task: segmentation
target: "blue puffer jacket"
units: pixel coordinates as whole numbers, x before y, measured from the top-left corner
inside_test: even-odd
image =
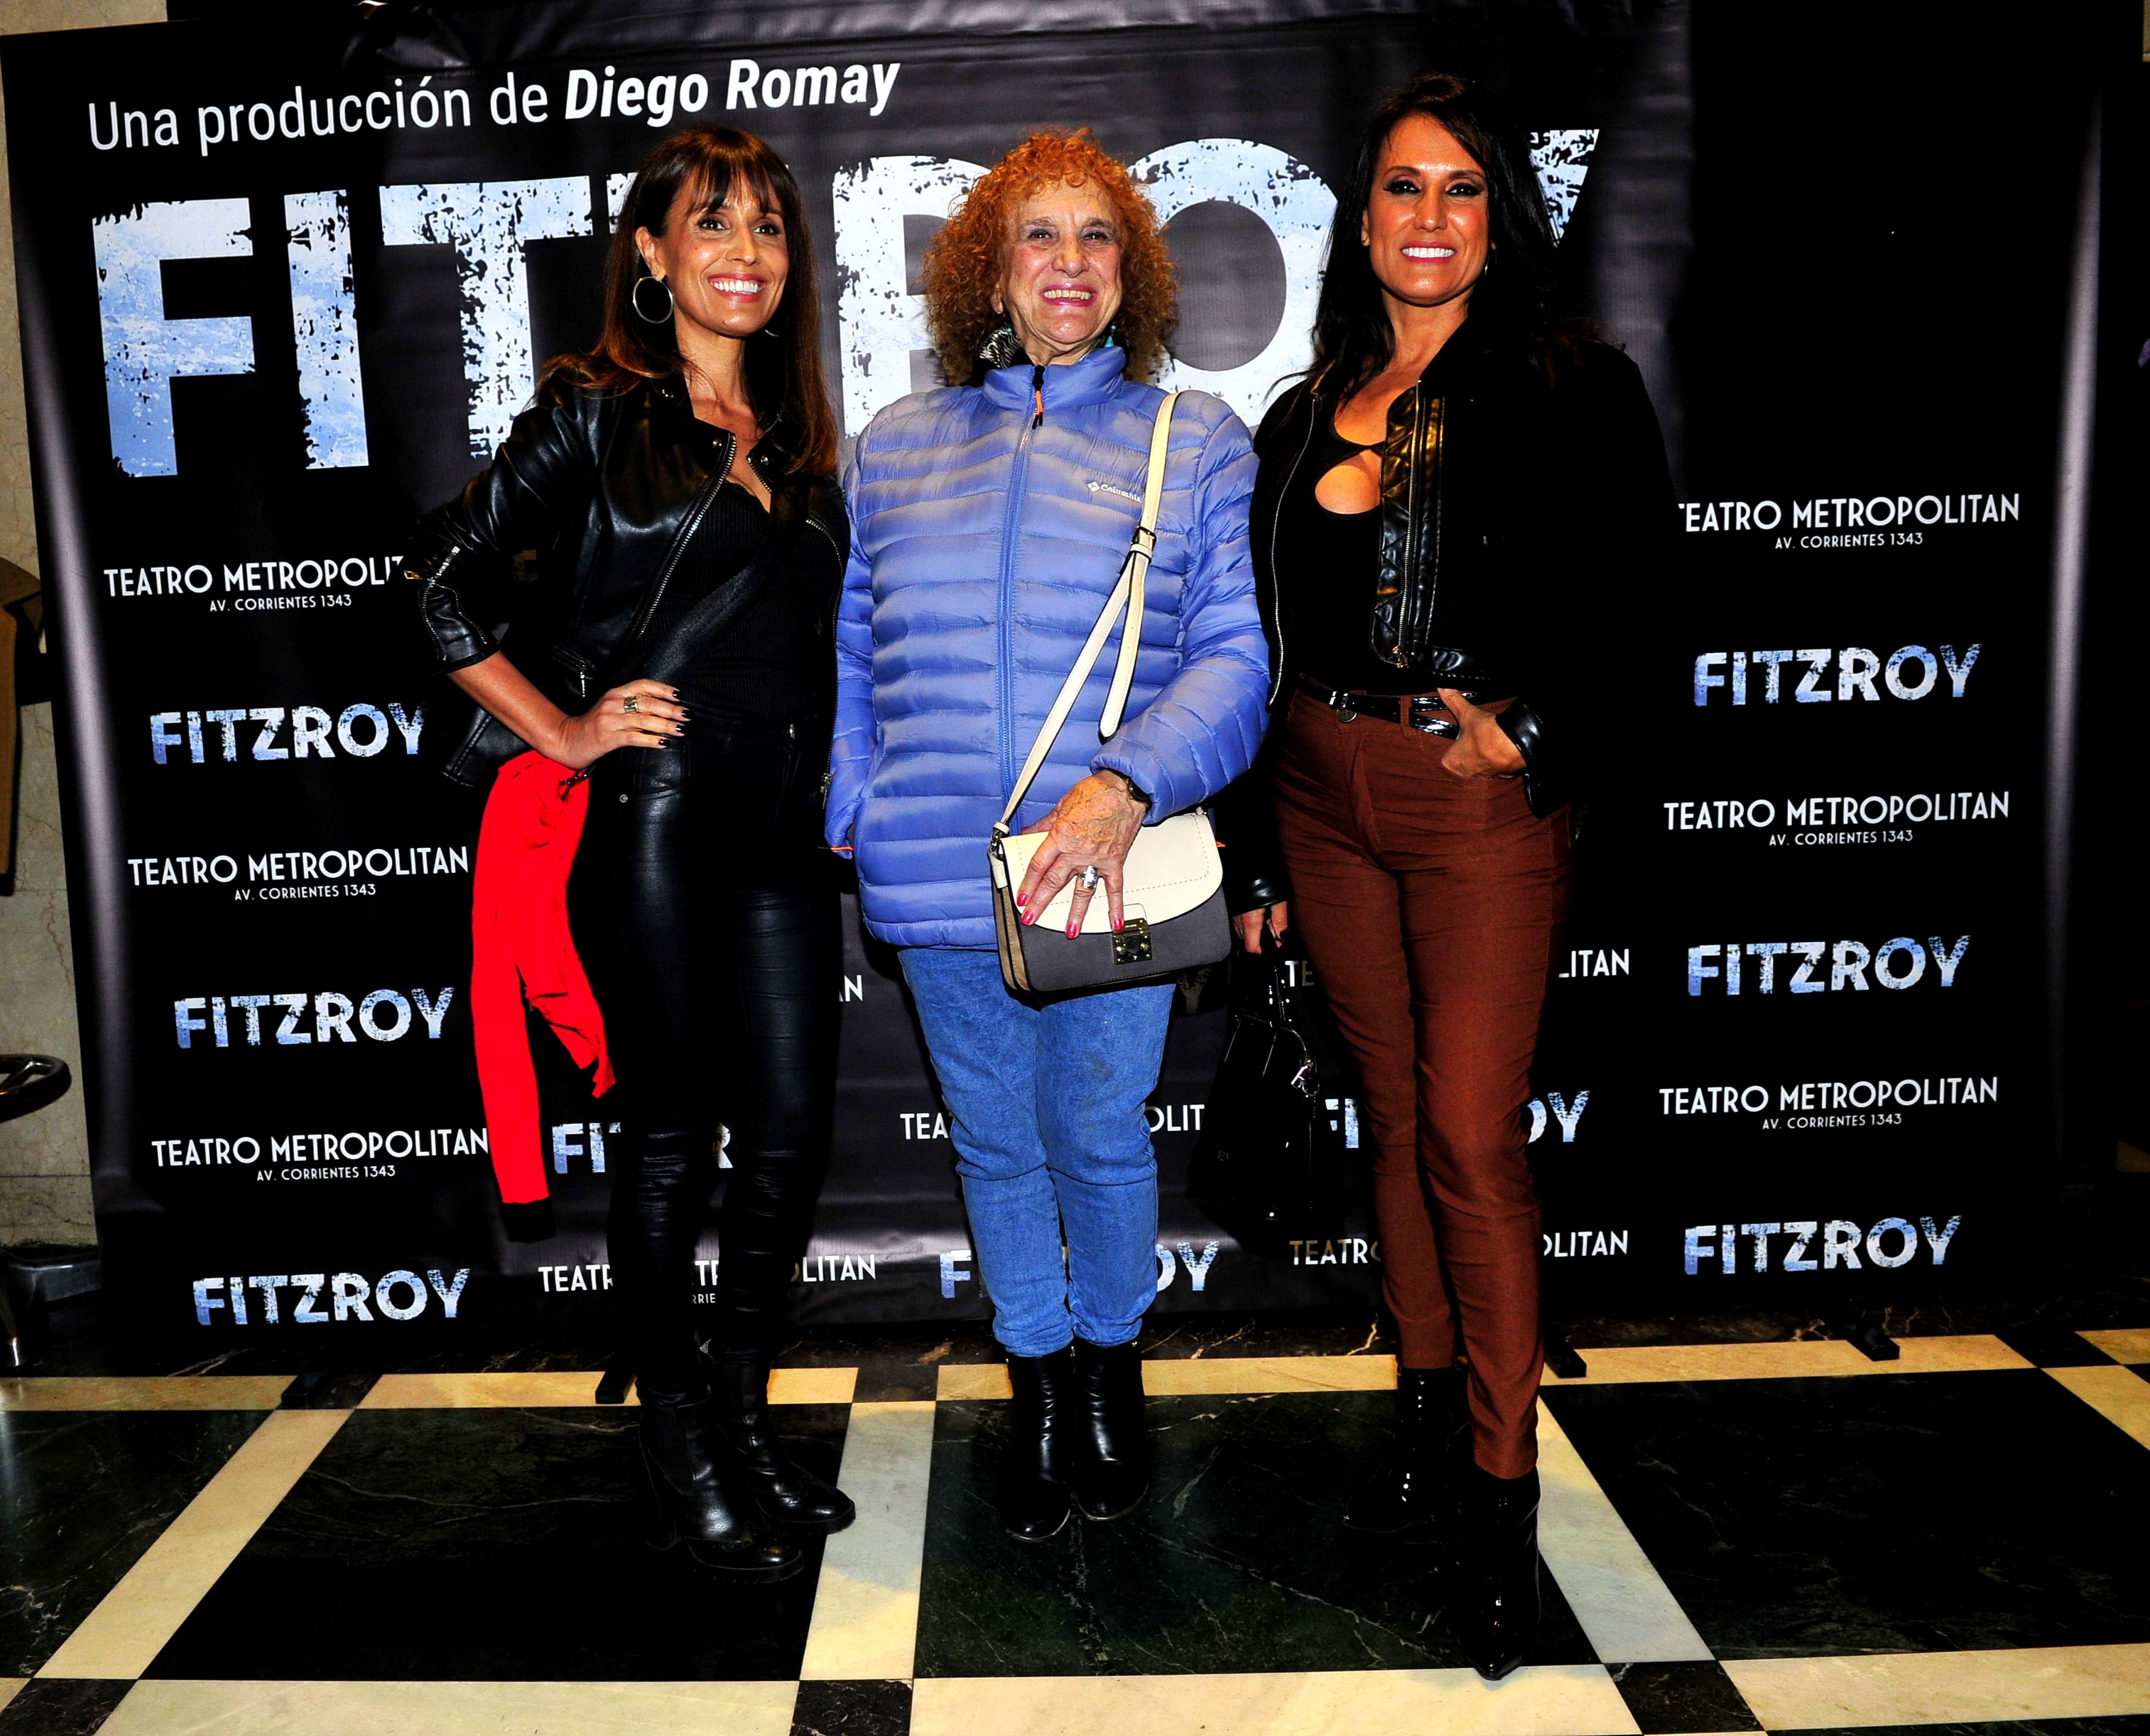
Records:
[[[1110,348],[1042,371],[1043,422],[1033,429],[1033,369],[1027,364],[989,372],[982,385],[917,393],[882,411],[860,438],[846,485],[854,535],[838,623],[839,694],[826,823],[830,844],[855,845],[866,922],[874,935],[899,946],[989,949],[994,946],[987,841],[1031,744],[1116,578],[1139,512],[1158,388],[1123,380],[1124,351]],[[1152,796],[1155,820],[1205,802],[1250,766],[1264,729],[1268,658],[1254,597],[1246,526],[1256,466],[1245,426],[1216,397],[1188,393],[1177,405],[1133,688],[1122,728],[1102,746],[1097,734],[1118,636],[1106,648],[1015,823],[1029,825],[1093,769],[1115,769]]]

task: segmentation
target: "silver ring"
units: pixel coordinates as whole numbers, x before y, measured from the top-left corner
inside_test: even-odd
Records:
[[[1078,875],[1077,883],[1083,891],[1094,892],[1102,880],[1101,873],[1096,864],[1084,865]]]
[[[622,709],[624,713],[638,713],[641,708],[641,702],[638,695],[630,694],[623,699]]]

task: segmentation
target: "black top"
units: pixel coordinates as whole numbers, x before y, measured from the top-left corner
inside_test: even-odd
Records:
[[[1594,341],[1542,356],[1512,334],[1472,318],[1440,349],[1415,389],[1390,405],[1380,509],[1366,516],[1376,552],[1353,558],[1334,609],[1320,606],[1330,584],[1315,583],[1346,563],[1306,560],[1305,543],[1288,550],[1290,524],[1328,533],[1349,525],[1331,514],[1315,519],[1310,484],[1335,463],[1316,462],[1334,398],[1310,380],[1286,391],[1265,416],[1254,442],[1260,465],[1250,511],[1250,547],[1273,671],[1272,717],[1290,698],[1296,674],[1359,687],[1345,669],[1316,669],[1315,655],[1370,654],[1374,625],[1367,591],[1391,563],[1404,585],[1396,603],[1428,655],[1467,654],[1515,704],[1501,717],[1532,726],[1527,764],[1577,793],[1608,795],[1633,783],[1633,769],[1620,760],[1622,700],[1645,656],[1662,656],[1677,520],[1662,440],[1638,368],[1623,354]],[[1289,896],[1270,813],[1269,764],[1281,732],[1273,727],[1255,770],[1221,795],[1216,805],[1230,908],[1239,911]],[[1391,671],[1390,692],[1438,687],[1401,669]]]
[[[1380,442],[1351,442],[1335,431],[1332,413],[1324,413],[1290,487],[1279,502],[1275,532],[1275,573],[1282,610],[1296,625],[1297,670],[1315,683],[1334,689],[1379,694],[1414,694],[1431,691],[1436,684],[1421,672],[1397,669],[1372,654],[1369,630],[1378,562],[1380,513],[1378,503],[1359,513],[1336,513],[1319,503],[1316,485],[1331,470]]]
[[[678,684],[689,714],[689,738],[700,720],[753,719],[782,723],[827,719],[834,711],[835,660],[830,633],[842,577],[841,562],[831,539],[810,523],[801,527],[779,569],[767,575],[753,600],[699,656]],[[729,479],[720,487],[652,615],[646,638],[659,641],[678,617],[738,574],[760,552],[770,531],[770,515],[742,485]]]
[[[614,680],[644,622],[643,611],[693,513],[739,490],[723,482],[735,455],[733,436],[694,418],[690,396],[679,376],[618,386],[592,385],[556,370],[482,475],[421,521],[405,556],[433,668],[447,673],[477,664],[500,649],[504,623],[513,623],[510,650],[517,668],[571,715],[586,709]],[[780,587],[724,638],[754,669],[719,670],[712,702],[729,711],[767,705],[775,719],[832,710],[833,659],[825,633],[790,682],[777,666],[807,618],[788,610],[831,612],[849,543],[848,522],[834,478],[787,472],[774,433],[748,461],[802,526],[785,566],[806,592]],[[707,585],[732,575],[746,557],[736,525],[731,537],[698,537],[666,579],[667,587],[708,567]],[[476,737],[451,754],[446,775],[469,785],[489,780],[494,766]],[[512,583],[509,565],[523,551],[536,551],[535,580]],[[750,527],[767,522],[749,498],[742,505]]]
[[[1361,603],[1393,553],[1423,613],[1427,654],[1467,654],[1499,688],[1539,714],[1547,750],[1556,733],[1578,777],[1613,735],[1600,725],[1633,675],[1642,619],[1663,594],[1676,515],[1660,437],[1638,369],[1623,354],[1592,341],[1552,366],[1474,318],[1436,352],[1412,397],[1390,405],[1374,560],[1354,565],[1350,601],[1335,603],[1288,563],[1286,519],[1314,510],[1310,487],[1344,448],[1330,427],[1335,396],[1305,381],[1284,393],[1265,417],[1254,444],[1261,463],[1250,513],[1250,547],[1280,707],[1298,674],[1337,680],[1346,672],[1316,669],[1310,646],[1322,642],[1371,648],[1375,621]],[[1393,668],[1387,691],[1426,691],[1421,671]],[[1306,522],[1339,528],[1335,514]]]

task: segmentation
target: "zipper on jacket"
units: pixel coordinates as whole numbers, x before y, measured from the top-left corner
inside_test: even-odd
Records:
[[[1042,386],[1045,371],[1043,364],[1034,364],[1033,383],[1033,394],[1035,411],[1031,425],[1032,431],[1042,426],[1044,415],[1044,406],[1042,398]]]
[[[834,534],[809,512],[804,520],[808,527],[820,532],[839,558],[838,583],[835,597],[830,608],[828,624],[830,643],[833,651],[840,626],[844,591],[844,578],[846,562],[845,555]],[[829,780],[825,775],[823,794],[825,806]]]
[[[1270,560],[1273,618],[1276,624],[1276,656],[1268,704],[1274,708],[1284,684],[1285,667],[1284,619],[1281,605],[1281,583],[1277,551],[1277,538],[1284,502],[1310,445],[1320,411],[1318,395],[1309,388],[1310,416],[1302,446],[1287,472],[1272,519]]]
[[[595,666],[566,645],[556,642],[545,648],[545,652],[560,669],[564,671],[572,683],[578,698],[586,699],[592,696],[593,681],[597,672]]]
[[[1014,751],[1015,689],[1012,622],[1014,559],[1031,437],[1040,424],[1034,419],[1021,432],[1012,467],[1008,502],[1004,522],[999,581],[999,740],[1002,794],[1012,788],[1017,769]]]
[[[1400,646],[1408,658],[1421,654],[1428,640],[1441,588],[1442,544],[1442,504],[1445,495],[1446,392],[1426,400],[1423,378],[1412,390],[1421,396],[1416,408],[1409,514],[1412,529],[1408,572],[1426,573],[1429,578],[1416,618],[1405,623]],[[1422,500],[1418,479],[1426,473],[1429,494]]]
[[[1411,461],[1407,465],[1405,546],[1402,563],[1403,588],[1400,594],[1397,623],[1399,666],[1407,665],[1411,655],[1415,626],[1409,610],[1411,583],[1418,569],[1420,546],[1419,478],[1426,433],[1423,378],[1411,388],[1412,397],[1411,420],[1413,437],[1407,448]]]
[[[723,441],[723,462],[702,487],[674,540],[654,585],[638,612],[623,644],[632,645],[645,633],[674,573],[726,477],[735,453],[735,438],[729,430],[719,430]]]

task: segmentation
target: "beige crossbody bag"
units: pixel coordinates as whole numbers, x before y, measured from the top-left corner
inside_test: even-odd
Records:
[[[1141,517],[1117,582],[1038,734],[991,837],[989,850],[997,942],[1003,977],[1012,992],[1052,992],[1119,986],[1218,962],[1231,946],[1219,850],[1209,820],[1199,808],[1141,828],[1124,863],[1123,901],[1124,926],[1115,933],[1102,884],[1093,898],[1078,935],[1066,932],[1074,887],[1072,879],[1043,906],[1034,924],[1022,924],[1014,896],[1047,833],[1014,833],[1012,824],[1117,623],[1124,620],[1113,680],[1098,726],[1100,740],[1109,739],[1120,725],[1133,678],[1176,393],[1168,393],[1156,412]]]

